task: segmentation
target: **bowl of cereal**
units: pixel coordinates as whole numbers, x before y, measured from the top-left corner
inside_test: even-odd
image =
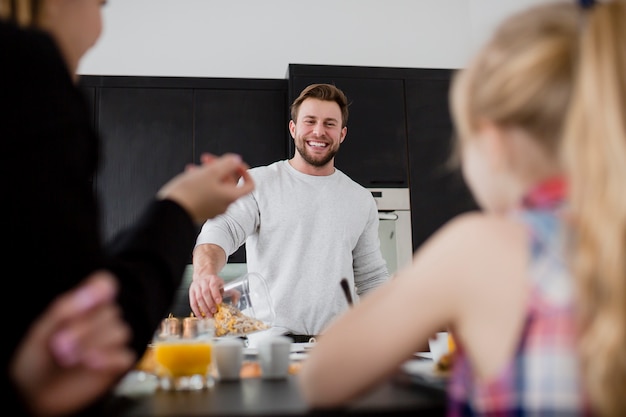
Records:
[[[275,314],[273,303],[266,281],[260,273],[249,272],[224,284],[223,299],[214,315],[216,337],[229,336],[244,336],[248,334],[268,329],[273,325]]]

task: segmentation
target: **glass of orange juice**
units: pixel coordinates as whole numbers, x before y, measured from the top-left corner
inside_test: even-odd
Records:
[[[164,320],[164,323],[155,335],[153,342],[154,358],[157,368],[157,373],[160,378],[160,388],[170,390],[198,390],[206,388],[212,384],[212,380],[210,372],[210,367],[212,360],[212,346],[215,329],[212,319],[204,318],[189,317],[177,322],[183,326],[174,324],[171,317]]]

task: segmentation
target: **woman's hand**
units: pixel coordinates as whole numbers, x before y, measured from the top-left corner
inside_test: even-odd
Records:
[[[131,336],[131,330],[122,319],[119,307],[114,303],[117,290],[116,281],[109,272],[100,271],[94,273],[81,285],[75,289],[59,296],[32,325],[18,347],[10,364],[10,377],[23,399],[35,416],[54,416],[75,412],[89,405],[107,392],[135,363],[135,353],[127,347]]]
[[[240,197],[249,193],[254,189],[254,182],[247,172],[248,166],[242,161],[240,156],[232,154],[227,154],[221,157],[217,157],[205,153],[201,158],[201,165],[197,166],[193,165],[188,166],[184,173],[179,174],[162,187],[157,194],[158,198],[173,200],[186,209],[196,223],[200,224],[207,220],[225,212],[229,205]]]

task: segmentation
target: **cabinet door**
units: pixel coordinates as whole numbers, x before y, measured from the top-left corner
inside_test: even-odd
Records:
[[[379,78],[362,76],[357,72],[352,76],[333,76],[331,67],[320,71],[328,71],[329,75],[290,75],[290,99],[295,99],[304,88],[313,83],[325,83],[334,84],[346,94],[350,103],[347,135],[335,159],[335,166],[360,184],[368,188],[403,188],[408,187],[408,165],[406,149],[405,105],[404,84],[402,79]],[[293,140],[290,139],[290,155],[294,150]]]
[[[288,157],[287,137],[288,133],[288,125],[286,97],[286,88],[273,90],[255,89],[240,90],[236,89],[199,89],[195,91],[194,133],[196,154],[194,159],[198,160],[200,153],[207,152],[219,155],[229,152],[240,154],[244,160],[252,167],[269,164]],[[228,263],[246,263],[245,244],[229,257]]]
[[[288,157],[287,137],[288,131],[287,104],[286,89],[275,90],[211,89],[196,89],[195,93],[194,134],[196,148],[194,158],[198,159],[200,153],[207,152],[219,155],[229,152],[238,153],[252,167],[269,164]]]
[[[184,170],[185,165],[193,161],[193,92],[189,89],[102,87],[99,92],[98,101],[98,125],[103,141],[103,163],[97,179],[97,190],[101,197],[103,213],[103,225],[106,239],[134,222],[140,213],[162,185],[174,176]]]
[[[419,79],[406,79],[409,166],[411,198],[411,214],[414,251],[435,231],[454,216],[463,212],[478,209],[459,171],[449,164],[453,148],[453,129],[448,106],[448,95],[450,72],[441,69],[437,76]]]

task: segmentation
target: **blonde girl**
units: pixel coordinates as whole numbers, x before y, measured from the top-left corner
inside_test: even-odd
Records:
[[[583,415],[626,416],[626,162],[626,4],[620,0],[599,3],[584,9],[572,1],[551,3],[533,7],[506,20],[468,66],[455,75],[451,98],[464,176],[483,212],[460,215],[447,224],[416,252],[412,263],[401,270],[392,281],[368,296],[323,333],[299,375],[303,394],[312,407],[333,407],[345,403],[391,376],[437,329],[450,328],[458,347],[448,388],[448,415],[546,415],[569,416]]]

